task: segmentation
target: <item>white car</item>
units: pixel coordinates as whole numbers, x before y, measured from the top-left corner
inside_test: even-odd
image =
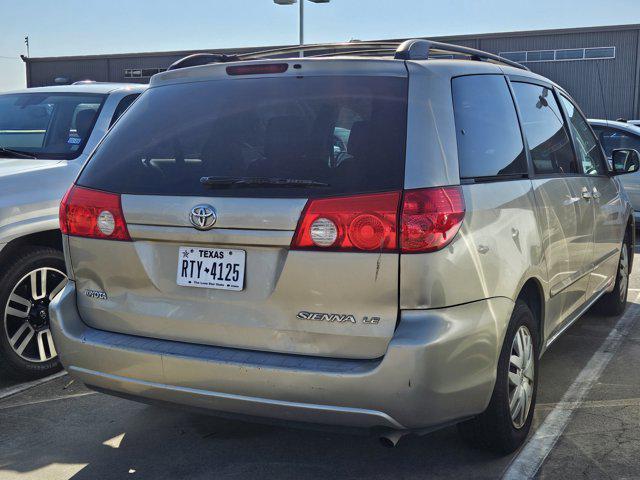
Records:
[[[66,282],[66,278],[58,219],[59,202],[93,150],[113,123],[145,89],[145,85],[83,82],[75,85],[34,88],[0,94],[0,233],[0,369],[13,376],[36,377],[51,374],[61,367],[49,328],[48,303]]]
[[[612,151],[615,149],[628,148],[636,150],[640,153],[640,120],[623,122],[597,119],[590,119],[589,122],[600,141],[609,161],[611,160]],[[640,221],[640,173],[620,176],[620,179],[628,195],[634,209],[634,215],[636,222]]]

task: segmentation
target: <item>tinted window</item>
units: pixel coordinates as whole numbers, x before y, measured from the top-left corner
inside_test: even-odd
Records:
[[[569,49],[567,50],[556,50],[556,60],[573,60],[582,59],[584,55],[584,49]]]
[[[550,61],[554,60],[555,56],[555,51],[551,50],[546,51],[531,51],[527,52],[527,61],[531,62],[534,61]]]
[[[112,118],[110,124],[111,127],[115,122],[133,102],[140,94],[132,94],[128,95],[121,99],[115,110]]]
[[[570,100],[562,95],[560,97],[568,116],[569,124],[576,146],[578,157],[582,165],[583,172],[588,175],[602,175],[606,173],[606,169],[603,156],[602,151],[596,139],[584,118]]]
[[[461,178],[472,178],[507,175],[526,175],[527,168],[521,135],[514,105],[504,77],[496,75],[478,75],[454,78],[452,82],[453,99],[458,148],[458,154]]]
[[[637,150],[640,152],[640,134],[633,134],[624,130],[615,128],[598,126],[593,126],[593,128],[598,137],[605,152],[608,157],[611,157],[612,151],[615,149],[629,148]]]
[[[585,58],[615,58],[615,47],[604,47],[600,48],[591,48],[585,49]]]
[[[407,82],[405,78],[374,77],[280,77],[276,78],[239,78],[235,80],[198,82],[157,87],[147,90],[112,128],[79,179],[81,185],[109,191],[135,194],[235,196],[306,196],[381,191],[402,188],[404,176],[404,150],[406,139]],[[303,187],[246,186],[205,186],[199,181],[204,176],[231,177],[273,177],[316,181],[329,186]]]
[[[71,159],[77,157],[82,151],[86,142],[90,135],[105,96],[65,93],[27,93],[0,95],[0,147],[21,151],[40,158],[61,159]]]
[[[501,56],[510,60],[518,62],[525,62],[527,59],[527,52],[501,52],[500,55]]]
[[[558,104],[551,90],[541,86],[525,83],[514,82],[512,84],[520,112],[523,127],[529,147],[535,174],[575,174],[579,172],[569,136]]]

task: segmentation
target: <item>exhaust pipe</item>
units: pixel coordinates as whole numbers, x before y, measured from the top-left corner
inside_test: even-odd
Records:
[[[397,430],[395,431],[389,431],[388,433],[382,434],[379,438],[381,445],[388,448],[392,448],[396,447],[400,440],[407,433],[402,431]]]

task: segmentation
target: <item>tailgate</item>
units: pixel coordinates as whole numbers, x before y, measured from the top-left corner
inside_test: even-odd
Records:
[[[293,353],[354,358],[373,358],[383,355],[396,325],[398,302],[398,253],[288,251],[305,199],[252,199],[125,196],[122,200],[124,213],[133,243],[70,237],[72,262],[79,292],[78,305],[84,321],[95,328],[143,336],[223,346]],[[217,251],[245,251],[244,282],[240,291],[177,285],[177,274],[183,259],[179,252],[181,247],[191,247],[195,253]],[[199,231],[189,225],[188,214],[193,205],[211,204],[217,211],[217,227],[208,231]],[[209,268],[219,260],[210,255],[203,262],[202,270]],[[92,292],[106,292],[107,299],[99,298]]]
[[[144,93],[110,131],[79,178],[78,186],[118,194],[131,241],[115,241],[75,236],[69,238],[71,260],[79,292],[78,305],[83,321],[96,328],[155,338],[249,349],[350,358],[375,358],[383,355],[394,331],[398,315],[399,254],[393,248],[376,250],[325,248],[290,249],[290,245],[308,199],[352,198],[402,190],[404,175],[404,147],[406,139],[406,72],[401,64],[394,75],[337,77],[333,76],[305,77],[303,71],[276,77],[206,81],[154,87]],[[357,245],[365,245],[386,220],[368,212],[357,211],[351,218],[360,227]],[[346,226],[339,235],[352,235]]]

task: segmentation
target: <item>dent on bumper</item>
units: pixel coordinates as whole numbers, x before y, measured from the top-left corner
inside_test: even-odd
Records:
[[[291,421],[366,428],[381,427],[404,430],[433,427],[476,414],[485,409],[493,389],[497,361],[505,330],[514,302],[505,298],[495,298],[438,310],[402,311],[399,325],[384,357],[376,360],[335,359],[242,350],[153,339],[96,330],[83,323],[76,307],[74,282],[69,282],[66,289],[50,304],[52,331],[63,364],[69,372],[88,385],[144,399],[164,401],[226,413]]]

